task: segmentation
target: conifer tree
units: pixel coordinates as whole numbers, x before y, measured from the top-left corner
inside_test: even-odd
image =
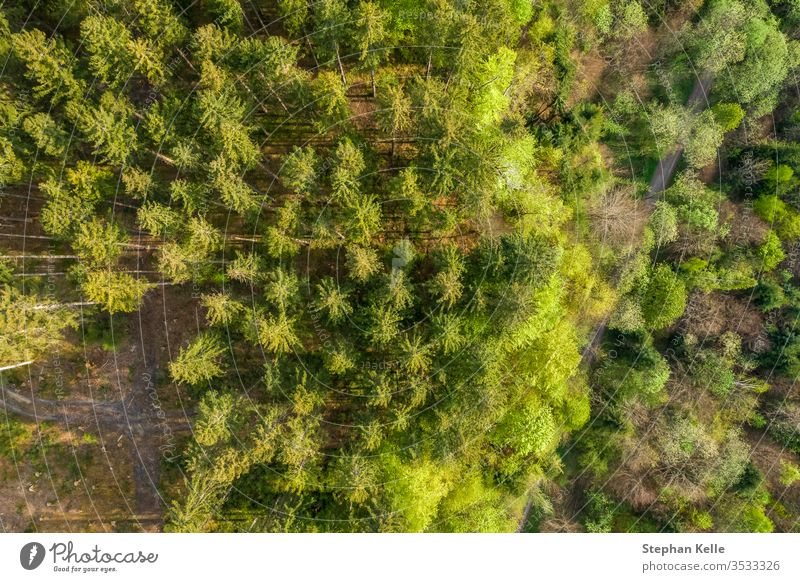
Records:
[[[197,384],[210,381],[222,373],[221,359],[225,351],[221,341],[215,336],[210,333],[201,333],[192,340],[189,345],[181,349],[176,359],[170,363],[170,373],[176,381],[192,384]]]

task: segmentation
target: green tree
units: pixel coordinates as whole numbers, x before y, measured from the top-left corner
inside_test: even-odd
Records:
[[[328,320],[332,323],[340,323],[352,313],[352,307],[348,300],[348,293],[339,287],[336,281],[331,278],[325,278],[317,287],[317,298],[314,309],[325,314]]]
[[[284,25],[290,36],[295,37],[302,31],[308,16],[308,3],[304,0],[278,0],[278,9],[280,14],[283,19]]]
[[[118,225],[93,218],[91,221],[83,223],[80,227],[73,243],[74,248],[80,257],[92,268],[110,268],[118,259],[126,240]]]
[[[643,290],[641,301],[642,312],[646,325],[652,329],[661,329],[669,326],[682,315],[686,307],[687,293],[684,283],[670,267],[662,263],[655,266],[650,273],[646,286]]]
[[[342,0],[320,0],[312,5],[314,30],[313,36],[315,44],[319,50],[319,60],[332,62],[339,68],[342,83],[347,84],[340,54],[342,39],[347,39],[351,32],[352,16],[347,4]]]
[[[237,30],[242,28],[244,20],[244,13],[241,5],[238,0],[206,0],[207,9],[214,18],[215,22],[219,23],[223,26]]]
[[[0,289],[0,371],[26,364],[42,357],[46,357],[63,343],[63,330],[77,325],[76,316],[66,307],[50,302],[41,301],[36,296],[26,295],[11,286],[3,285]]]
[[[696,118],[691,133],[686,142],[684,149],[684,157],[688,165],[693,168],[702,168],[713,161],[724,138],[724,130],[716,121],[712,110],[706,110]]]
[[[392,136],[392,157],[395,155],[397,137],[412,127],[412,112],[413,104],[411,99],[404,90],[403,86],[392,79],[378,82],[377,95],[379,108],[376,114],[381,129]]]
[[[144,280],[135,278],[129,274],[124,272],[105,270],[88,271],[82,287],[84,292],[89,300],[98,303],[106,310],[111,313],[120,312],[132,312],[137,310],[145,293],[155,286]]]
[[[312,92],[313,106],[319,117],[316,123],[319,131],[326,131],[344,125],[351,115],[350,105],[346,93],[347,88],[344,83],[335,73],[328,71],[322,71],[312,83]]]
[[[277,317],[270,316],[259,318],[257,325],[258,340],[262,346],[271,352],[278,354],[286,353],[299,346],[300,342],[294,330],[294,322],[282,314]]]
[[[163,205],[156,202],[147,202],[137,210],[137,222],[140,229],[150,232],[152,235],[165,237],[176,233],[181,223],[181,217],[179,213]]]
[[[97,107],[75,101],[70,103],[68,110],[69,115],[74,121],[94,147],[95,153],[103,157],[110,165],[123,165],[133,153],[137,146],[137,135],[134,127],[129,120],[133,113],[133,108],[124,96],[115,96],[111,93],[104,93]]]
[[[363,66],[369,70],[371,74],[373,97],[376,97],[375,69],[387,56],[383,45],[387,39],[386,25],[389,17],[388,13],[383,10],[377,2],[360,1],[356,7],[353,16],[355,21],[354,42],[356,48],[359,52],[359,59]]]
[[[362,282],[367,280],[379,271],[380,263],[376,252],[372,248],[353,245],[347,249],[346,263],[350,276],[356,280]]]
[[[75,58],[72,53],[58,37],[48,39],[41,30],[33,28],[11,36],[11,42],[14,53],[24,65],[26,70],[26,77],[35,84],[34,93],[38,98],[50,98],[55,104],[68,99],[79,98],[83,91],[83,84],[74,76]]]
[[[239,319],[245,307],[240,303],[232,298],[228,293],[219,292],[217,293],[203,295],[201,299],[202,303],[206,310],[206,318],[209,324],[213,326],[229,326],[235,324]]]
[[[657,247],[662,247],[676,240],[678,236],[678,221],[676,209],[664,200],[659,200],[656,204],[649,221],[650,228],[652,229],[655,239],[654,241]]]
[[[286,157],[280,172],[281,180],[286,187],[298,194],[304,194],[313,191],[318,179],[317,171],[318,157],[314,149],[308,147],[300,148],[295,146],[292,150]]]
[[[210,333],[204,332],[194,338],[187,347],[182,347],[177,357],[169,366],[171,376],[175,381],[194,385],[207,382],[222,374],[221,360],[225,350],[220,340]]]
[[[652,136],[655,155],[659,157],[669,152],[678,144],[686,141],[691,129],[690,119],[682,107],[676,106],[661,107],[661,106],[653,107],[647,120],[649,132]]]
[[[51,116],[45,113],[36,113],[24,119],[22,127],[25,132],[32,138],[38,149],[48,156],[59,157],[65,153],[69,140],[69,136],[57,123]]]
[[[198,265],[197,260],[197,255],[189,248],[184,245],[172,242],[166,242],[160,246],[158,256],[158,269],[165,279],[177,284],[183,283],[192,279]]]
[[[716,103],[711,109],[716,123],[722,127],[723,131],[727,132],[737,129],[743,120],[746,113],[738,103]]]
[[[758,249],[758,256],[762,262],[763,271],[770,271],[776,268],[786,257],[780,239],[773,231],[769,231],[766,236],[764,241]]]
[[[6,139],[0,136],[0,185],[5,185],[18,182],[22,179],[24,168],[23,162],[17,156],[11,143]]]

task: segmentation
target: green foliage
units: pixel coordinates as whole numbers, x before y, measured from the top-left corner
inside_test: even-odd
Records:
[[[84,134],[86,138],[94,147],[94,153],[100,156],[108,163],[114,165],[121,165],[125,163],[136,148],[137,142],[137,135],[134,128],[129,119],[133,112],[133,108],[125,97],[115,96],[110,93],[104,93],[97,107],[77,102],[71,102],[68,109],[69,115]]]
[[[643,319],[647,327],[654,329],[664,328],[670,325],[682,315],[686,307],[687,293],[684,282],[680,278],[670,267],[664,264],[658,264],[649,275],[647,284],[640,299]]]
[[[21,456],[25,449],[26,444],[28,444],[31,434],[25,425],[21,422],[10,417],[4,424],[3,430],[0,433],[0,457],[9,461],[13,461]]]
[[[215,336],[210,333],[202,333],[193,339],[189,345],[181,349],[177,357],[169,366],[171,376],[175,381],[190,384],[198,384],[208,382],[222,374],[221,359],[225,351],[221,341]]]
[[[717,208],[719,196],[708,188],[693,174],[688,171],[678,176],[674,184],[665,193],[665,199],[676,208],[680,220],[695,229],[710,231],[715,231],[718,225],[719,219]]]
[[[23,294],[14,288],[4,284],[0,289],[0,367],[13,365],[47,356],[62,343],[62,332],[67,328],[76,326],[77,320],[74,313],[54,303],[47,301],[39,302],[35,296]]]
[[[225,27],[236,29],[240,29],[243,25],[244,17],[243,9],[238,0],[205,0],[205,4],[210,15],[214,17],[214,21]]]
[[[706,110],[698,116],[694,123],[691,133],[686,142],[684,149],[684,159],[691,168],[701,168],[709,164],[716,158],[717,152],[722,143],[724,135],[724,128],[716,122],[714,114],[711,110]]]
[[[784,260],[786,256],[783,250],[780,239],[773,231],[769,231],[766,236],[764,243],[757,250],[759,258],[762,262],[763,270],[768,272],[774,269]]]
[[[346,88],[337,74],[331,71],[323,71],[315,80],[312,86],[313,104],[319,115],[317,123],[318,127],[321,131],[326,131],[346,122],[350,116],[350,108],[346,93]]]
[[[289,319],[283,314],[277,317],[271,316],[259,319],[257,325],[258,335],[258,339],[261,345],[267,350],[274,353],[280,354],[289,352],[300,344],[300,342],[294,330],[293,321]]]
[[[366,281],[379,270],[379,260],[377,254],[373,249],[354,245],[349,248],[347,252],[346,264],[351,277],[358,281]]]
[[[662,247],[676,240],[678,236],[678,218],[676,209],[664,200],[660,200],[656,203],[655,208],[650,217],[649,225],[654,235],[654,241],[657,247]]]
[[[624,402],[636,400],[642,400],[646,402],[654,402],[658,401],[670,376],[670,369],[665,359],[651,346],[645,344],[636,353],[604,363],[603,367],[596,371],[594,379],[598,386],[607,396],[612,401]]]
[[[737,129],[743,120],[745,115],[744,109],[737,103],[718,103],[711,107],[711,111],[717,124],[721,127],[724,132],[731,131]]]
[[[69,139],[68,134],[61,128],[51,116],[45,113],[37,113],[33,115],[25,118],[22,126],[24,131],[32,138],[38,149],[48,156],[60,157],[65,153]]]
[[[735,377],[729,363],[725,359],[710,351],[698,353],[693,359],[693,364],[691,370],[691,374],[694,379],[695,383],[709,391],[717,397],[724,398],[729,395],[733,387],[735,381]]]
[[[355,27],[353,31],[353,41],[360,61],[368,68],[374,69],[386,56],[383,47],[388,35],[385,24],[388,20],[388,15],[377,2],[360,1],[353,12]]]
[[[794,50],[787,38],[778,28],[778,21],[771,15],[767,3],[762,0],[748,3],[737,0],[714,0],[708,3],[702,19],[686,35],[689,50],[693,55],[699,69],[716,73],[726,72],[718,86],[727,97],[751,108],[757,117],[771,110],[789,69],[796,64]]]
[[[20,181],[23,175],[24,167],[22,160],[19,159],[14,151],[12,144],[6,138],[0,137],[0,186],[2,186]]]
[[[402,462],[400,458],[394,455],[387,455],[384,461],[382,478],[389,507],[398,513],[401,531],[416,532],[426,531],[436,517],[438,505],[447,494],[452,477],[430,460],[424,458],[409,462]]]
[[[88,17],[81,22],[81,37],[89,57],[89,66],[100,81],[114,87],[127,83],[135,72],[140,71],[152,82],[158,82],[163,75],[162,54],[156,44],[145,38],[133,38],[130,31],[122,22],[110,17],[97,15]]]
[[[587,495],[587,506],[585,526],[588,533],[608,533],[612,531],[613,525],[617,510],[616,503],[601,492],[592,491]]]
[[[163,237],[174,234],[179,228],[181,217],[177,212],[161,204],[154,202],[148,202],[137,209],[137,223],[141,229],[149,232],[155,236],[161,236]]]
[[[69,99],[79,98],[83,89],[82,83],[75,78],[74,74],[75,58],[72,53],[59,38],[47,38],[41,30],[34,28],[11,35],[11,43],[15,56],[25,65],[25,77],[34,84],[34,94],[39,98],[49,98],[55,103],[60,103]]]
[[[748,533],[771,533],[774,529],[774,524],[766,514],[763,506],[757,503],[739,501],[723,506],[723,512],[726,525],[724,531]]]
[[[533,401],[521,408],[510,412],[500,423],[491,438],[498,447],[511,447],[518,456],[526,456],[530,455],[541,456],[553,447],[558,435],[554,417],[551,409],[539,402]]]
[[[754,292],[754,298],[757,304],[765,313],[781,307],[785,304],[786,298],[782,286],[767,277],[759,281]]]
[[[123,234],[116,224],[108,223],[95,218],[81,225],[73,243],[74,248],[81,258],[92,268],[110,268],[117,260],[121,252],[121,247],[125,241]]]
[[[510,508],[503,507],[497,504],[501,496],[499,491],[494,488],[493,483],[485,481],[479,473],[473,473],[459,479],[441,502],[437,516],[436,531],[462,533],[477,532],[504,532],[513,531],[518,525]]]
[[[283,23],[291,37],[295,37],[301,32],[308,17],[308,3],[304,0],[278,0],[278,9],[280,14],[283,19]]]
[[[654,152],[657,156],[664,155],[674,148],[677,144],[685,141],[690,130],[686,113],[682,107],[670,106],[668,107],[655,107],[650,113],[648,120],[648,125],[653,138]]]
[[[318,285],[317,290],[318,298],[315,303],[315,310],[324,313],[329,321],[334,324],[342,322],[345,318],[349,317],[352,312],[352,308],[348,300],[346,291],[342,290],[332,278],[326,278]]]
[[[792,462],[781,460],[781,466],[780,483],[788,487],[794,484],[795,482],[800,481],[800,467]]]
[[[184,488],[169,480],[165,491],[180,491],[166,518],[171,531],[515,531],[531,496],[536,522],[546,515],[552,483],[579,483],[589,491],[579,518],[590,532],[645,528],[768,530],[766,482],[755,483],[737,423],[749,422],[792,450],[797,450],[797,410],[774,404],[763,377],[800,371],[800,341],[791,326],[800,297],[791,272],[790,239],[800,235],[796,173],[800,158],[791,143],[732,142],[719,193],[684,172],[654,205],[637,178],[651,173],[653,159],[681,147],[690,171],[711,163],[727,133],[772,104],[794,61],[795,47],[763,1],[713,0],[686,25],[686,49],[699,74],[717,72],[708,111],[678,105],[678,92],[645,87],[652,100],[643,106],[632,91],[619,93],[608,112],[579,95],[579,55],[593,53],[619,61],[676,3],[605,0],[578,3],[334,0],[245,4],[237,0],[204,0],[193,7],[164,0],[78,4],[62,22],[55,19],[58,2],[0,18],[0,52],[6,59],[7,82],[0,89],[0,183],[8,193],[36,192],[24,232],[42,228],[70,264],[52,293],[79,296],[112,313],[136,311],[152,283],[133,274],[158,272],[170,322],[196,298],[200,328],[169,365],[171,380],[180,385],[215,385],[202,393],[179,465],[187,477]],[[67,307],[42,303],[7,286],[22,280],[5,267],[0,350],[4,363],[44,357],[61,345],[61,332],[75,321]],[[625,244],[599,244],[591,203],[625,187],[617,213]],[[661,67],[640,67],[648,83],[661,74],[682,84],[689,66],[665,44]],[[770,232],[735,205],[752,190],[757,214],[775,225]],[[614,306],[609,340],[586,343]],[[754,311],[745,292],[764,271],[752,297],[766,315]],[[40,289],[44,282],[26,272],[25,289]],[[737,231],[740,216],[753,231]],[[584,426],[579,443],[566,440]],[[775,130],[794,124],[780,117]],[[717,301],[726,310],[707,315]]]
[[[788,239],[792,240],[800,237],[800,213],[790,207],[776,195],[766,194],[761,196],[754,202],[753,207],[754,211],[762,218],[775,228],[781,239]]]
[[[316,184],[317,178],[317,165],[318,161],[316,151],[310,147],[300,148],[295,146],[290,153],[284,160],[284,163],[280,173],[281,180],[286,187],[299,194],[310,192]]]
[[[244,310],[244,306],[240,303],[233,299],[226,293],[221,292],[202,296],[202,303],[206,310],[206,318],[210,325],[215,326],[228,326],[236,323]]]
[[[81,287],[88,300],[99,303],[103,308],[111,313],[120,312],[132,312],[137,310],[145,293],[155,286],[144,280],[135,278],[128,273],[105,270],[96,270],[87,272],[86,278]]]

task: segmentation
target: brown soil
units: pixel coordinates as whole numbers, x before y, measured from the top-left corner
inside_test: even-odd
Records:
[[[89,365],[83,373],[86,385],[92,386],[102,380],[113,380],[111,393],[102,401],[85,397],[94,393],[88,388],[66,398],[45,398],[27,384],[16,388],[3,384],[2,401],[7,412],[18,418],[31,418],[30,431],[43,426],[68,444],[80,437],[76,463],[65,462],[64,451],[46,452],[41,455],[46,468],[35,470],[33,464],[1,462],[0,514],[5,530],[16,531],[31,528],[38,531],[63,531],[158,530],[162,526],[165,503],[160,493],[160,468],[163,460],[180,452],[180,434],[190,429],[190,399],[175,385],[160,386],[158,372],[169,360],[168,328],[172,333],[172,340],[180,344],[196,327],[193,301],[188,290],[179,289],[174,298],[168,287],[161,287],[147,295],[140,311],[126,320],[129,341],[121,351],[109,353],[110,364],[103,367]],[[36,480],[47,479],[50,485],[37,487]],[[62,474],[70,471],[75,478],[71,480]],[[175,316],[168,320],[167,313]]]

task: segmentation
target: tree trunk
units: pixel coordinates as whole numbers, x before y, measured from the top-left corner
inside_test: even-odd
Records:
[[[172,159],[158,152],[150,150],[148,151],[153,155],[159,160],[169,165],[173,166],[177,166],[177,163]]]
[[[430,76],[432,65],[432,51],[429,51],[428,62],[427,61],[426,71],[425,78],[426,76],[426,81],[428,81]]]
[[[341,61],[338,43],[335,43],[335,50],[337,62],[342,81],[344,86],[347,87],[347,82],[343,65]]]
[[[31,365],[35,361],[31,360],[29,361],[23,362],[11,365],[0,367],[0,372],[20,367]]]
[[[71,303],[49,304],[38,305],[33,308],[34,311],[45,310],[49,310],[67,307],[89,306],[98,304],[95,302],[69,302]]]
[[[58,259],[76,259],[80,258],[76,255],[0,255],[0,259],[18,259],[35,260]]]
[[[309,51],[314,61],[315,66],[315,70],[319,70],[320,66],[315,53],[313,44],[310,39],[310,35],[304,29],[303,32],[304,37],[309,48]]]

